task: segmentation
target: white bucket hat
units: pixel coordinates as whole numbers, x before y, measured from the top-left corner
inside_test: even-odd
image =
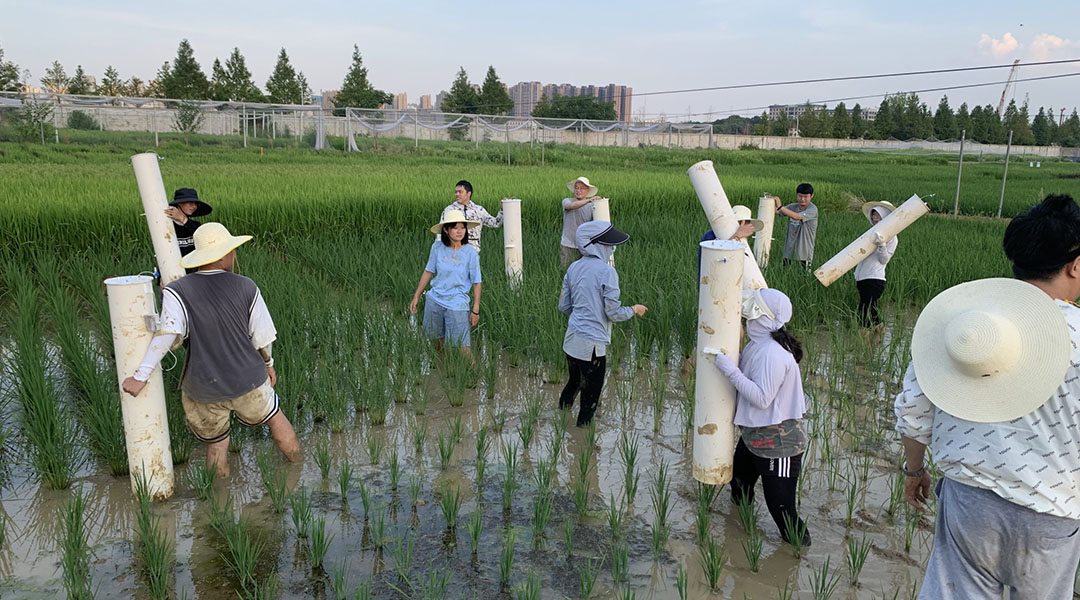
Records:
[[[589,196],[594,196],[597,194],[598,190],[597,186],[591,184],[588,178],[582,176],[575,179],[567,183],[567,187],[572,194],[575,190],[575,184],[580,181],[586,185],[589,189]]]
[[[935,406],[955,417],[976,422],[1006,422],[1028,414],[1046,402],[1062,382],[1070,361],[1071,345],[1065,318],[1053,299],[1037,287],[1017,279],[992,278],[963,283],[941,292],[926,305],[918,319],[912,335],[911,350],[916,377],[924,393]]]
[[[763,227],[763,220],[753,218],[752,213],[749,207],[742,205],[736,205],[732,207],[737,221],[749,220],[755,232],[760,231]]]
[[[861,208],[862,212],[867,219],[870,220],[871,211],[875,208],[881,208],[888,211],[882,218],[895,210],[894,205],[886,201],[872,201],[863,203]]]
[[[193,268],[212,263],[224,257],[231,251],[253,238],[251,235],[232,236],[226,227],[217,222],[205,223],[198,227],[193,235],[195,250],[183,257],[180,263],[183,268]]]
[[[480,222],[466,219],[463,211],[455,209],[445,211],[442,219],[438,224],[434,225],[430,228],[431,232],[435,234],[440,234],[443,225],[449,223],[454,223],[461,222],[465,223],[467,229],[475,227],[480,225]]]

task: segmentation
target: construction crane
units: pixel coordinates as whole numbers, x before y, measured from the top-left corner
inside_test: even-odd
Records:
[[[998,115],[1000,116],[1005,105],[1006,97],[1009,89],[1015,78],[1020,61],[1020,59],[1016,59],[1013,64],[1008,77],[997,108]]]

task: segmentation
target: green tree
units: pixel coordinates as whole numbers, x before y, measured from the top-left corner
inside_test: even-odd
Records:
[[[341,88],[334,100],[335,107],[343,108],[347,107],[358,108],[376,109],[383,105],[392,102],[393,98],[391,94],[381,90],[375,89],[368,79],[368,70],[363,65],[362,57],[357,45],[354,46],[351,65],[345,77]],[[344,114],[344,111],[334,111],[336,113]]]
[[[771,126],[771,135],[776,136],[781,136],[785,137],[789,135],[791,127],[786,111],[781,111],[778,118],[773,120]]]
[[[887,139],[893,136],[896,128],[896,124],[893,118],[891,104],[887,96],[880,104],[872,126],[873,137],[876,139]]]
[[[155,79],[152,79],[148,87],[148,92],[151,97],[160,98],[165,97],[163,82],[167,80],[171,75],[171,69],[169,61],[165,61],[157,71]]]
[[[246,60],[235,46],[225,63],[221,80],[215,83],[215,94],[221,99],[246,102],[261,102],[265,100],[265,96],[253,81],[251,72],[246,65]]]
[[[505,86],[499,79],[493,66],[489,66],[485,79],[481,87],[479,98],[479,113],[497,115],[508,114],[513,108],[514,104]]]
[[[1047,113],[1049,128],[1049,144],[1055,144],[1059,143],[1059,133],[1060,125],[1057,119],[1054,118],[1055,113],[1053,107],[1048,107]]]
[[[983,113],[983,107],[976,105],[971,112],[971,128],[969,132],[969,138],[980,143],[989,143],[990,129],[988,122]]]
[[[800,137],[818,138],[823,137],[823,112],[806,102],[804,109],[798,117],[798,129]]]
[[[121,77],[119,72],[109,64],[106,69],[100,84],[97,87],[96,94],[102,96],[117,96],[124,94],[124,81]]]
[[[844,139],[849,138],[852,132],[852,120],[844,102],[840,102],[833,108],[832,119],[832,128],[831,137],[835,138]]]
[[[449,90],[439,108],[444,112],[470,114],[477,114],[480,101],[478,93],[469,83],[467,73],[461,66]]]
[[[866,134],[868,126],[861,106],[858,102],[852,109],[851,116],[851,130],[850,137],[853,139],[862,139]]]
[[[274,69],[265,86],[271,102],[283,104],[302,104],[304,95],[297,73],[291,64],[285,48],[281,48]]]
[[[306,77],[302,71],[297,74],[297,79],[301,92],[301,104],[311,104],[312,92],[308,84]]]
[[[40,81],[45,90],[51,93],[66,93],[68,89],[69,79],[63,66],[59,61],[53,61],[50,67],[46,69],[45,74]]]
[[[1021,107],[1017,107],[1014,100],[1010,100],[1008,105],[1002,118],[1003,126],[1007,133],[1010,129],[1013,133],[1012,140],[1014,144],[1023,145],[1033,145],[1035,142],[1035,137],[1031,127],[1027,102],[1025,101]]]
[[[1059,143],[1064,146],[1073,147],[1080,146],[1080,117],[1074,108],[1069,118],[1064,121],[1059,128],[1058,135]]]
[[[760,117],[760,121],[754,128],[754,133],[757,135],[771,135],[771,121],[766,111],[763,112]]]
[[[138,77],[133,76],[123,85],[123,93],[126,95],[140,97],[144,97],[148,95],[148,87],[146,83]]]
[[[89,79],[85,73],[81,65],[78,65],[68,84],[68,93],[76,95],[89,95],[94,93]]]
[[[195,59],[193,50],[187,39],[183,39],[178,46],[177,56],[170,66],[168,62],[163,68],[164,72],[159,69],[159,83],[161,91],[166,98],[181,99],[205,99],[209,97],[210,85],[205,74]]]
[[[967,139],[973,139],[974,134],[972,120],[968,107],[966,103],[962,103],[960,107],[957,111],[955,119],[958,135],[963,132],[966,132]]]
[[[1050,124],[1044,108],[1040,107],[1039,111],[1034,118],[1031,127],[1036,146],[1037,145],[1044,146],[1048,145],[1052,142]]]
[[[613,120],[617,119],[613,103],[601,101],[597,98],[589,96],[561,96],[556,94],[549,100],[544,96],[531,113],[533,117],[546,118],[604,120]]]
[[[226,84],[226,74],[220,60],[215,58],[212,66],[209,90],[209,99],[216,100],[228,100],[228,90]]]
[[[1000,117],[995,108],[988,104],[983,107],[983,116],[987,133],[987,143],[1004,144],[1007,138],[1007,133]]]
[[[20,86],[19,77],[19,70],[17,65],[10,61],[3,61],[4,53],[2,46],[0,48],[0,91],[11,92],[18,91]]]
[[[948,102],[947,96],[943,96],[936,110],[933,123],[934,137],[940,140],[946,140],[958,138],[958,131],[956,127],[956,120],[953,111]]]

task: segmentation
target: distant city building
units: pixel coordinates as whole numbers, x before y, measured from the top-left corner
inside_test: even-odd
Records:
[[[340,90],[323,90],[321,93],[320,105],[322,109],[334,108],[334,101]]]
[[[429,110],[429,111],[433,109],[432,98],[431,94],[425,94],[420,97],[419,104],[418,106],[419,110]]]
[[[405,91],[394,96],[392,107],[395,110],[407,110],[408,107],[407,94]]]
[[[808,110],[823,110],[827,107],[823,104],[810,104],[805,103],[801,104],[770,105],[768,108],[768,115],[770,120],[778,120],[783,113],[790,122],[795,120]]]
[[[543,87],[540,82],[521,82],[508,88],[508,92],[514,104],[510,114],[513,116],[525,117],[530,115],[533,109],[540,100],[543,92]]]
[[[448,92],[444,90],[438,93],[435,98],[434,105],[434,110],[438,111],[442,111],[442,104],[445,98],[448,94]]]
[[[603,102],[612,102],[618,120],[626,121],[631,119],[632,103],[632,87],[613,84],[602,86],[589,85],[583,86],[577,86],[565,83],[559,84],[548,84],[540,86],[538,82],[522,82],[510,88],[511,96],[515,101],[515,106],[512,114],[522,116],[531,114],[532,109],[541,97],[551,98],[556,95],[573,97],[578,96],[594,97]],[[539,94],[531,105],[524,100],[534,93],[539,85]],[[515,87],[523,100],[520,103],[515,95]]]

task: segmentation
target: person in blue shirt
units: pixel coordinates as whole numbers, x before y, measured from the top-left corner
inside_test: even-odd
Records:
[[[444,212],[441,222],[431,227],[431,231],[441,237],[432,244],[427,263],[409,307],[411,313],[416,314],[420,296],[430,281],[432,287],[426,294],[423,325],[429,336],[436,340],[436,349],[441,351],[444,341],[449,340],[449,345],[460,347],[463,353],[470,356],[470,328],[478,325],[481,290],[481,275],[478,252],[468,243],[468,228],[478,226],[480,222],[467,220],[463,212],[459,210],[449,210]],[[468,292],[471,285],[472,291],[472,305],[470,309]]]

